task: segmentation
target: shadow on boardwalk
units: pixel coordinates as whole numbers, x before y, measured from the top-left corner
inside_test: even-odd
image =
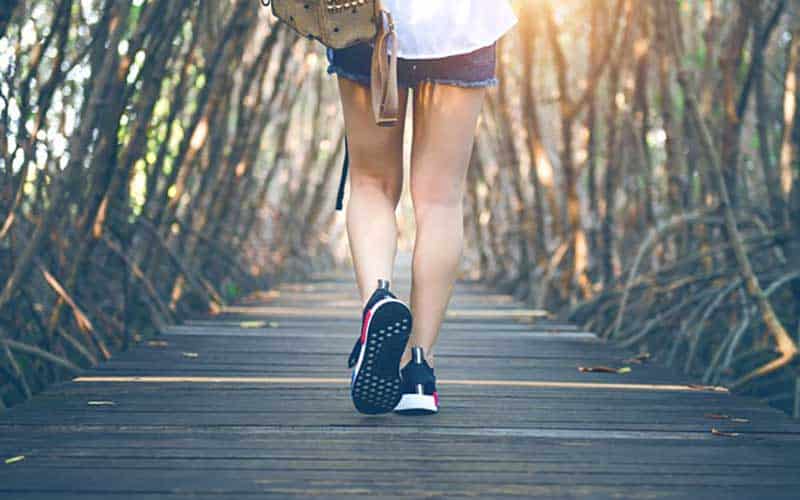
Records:
[[[296,284],[286,284],[250,303],[242,303],[213,318],[198,318],[164,332],[164,340],[144,343],[72,381],[60,383],[0,417],[0,497],[17,499],[184,498],[352,497],[367,494],[383,497],[601,497],[684,498],[796,498],[800,489],[800,426],[782,413],[751,399],[687,385],[697,382],[655,363],[631,364],[629,373],[582,373],[576,366],[623,366],[632,353],[614,347],[570,325],[548,320],[505,295],[493,294],[480,284],[458,282],[437,347],[437,375],[442,407],[438,415],[415,417],[392,414],[369,416],[356,413],[349,398],[346,358],[359,330],[359,301],[351,273],[346,272]],[[410,277],[407,266],[400,265],[391,289],[407,301]],[[733,435],[713,434],[712,427]]]

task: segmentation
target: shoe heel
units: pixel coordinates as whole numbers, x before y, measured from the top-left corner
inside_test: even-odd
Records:
[[[360,345],[360,356],[355,366],[351,381],[351,396],[356,409],[363,413],[372,414],[390,412],[397,404],[401,396],[400,387],[399,360],[407,343],[411,328],[410,310],[401,300],[391,297],[385,297],[374,305],[368,323],[361,331],[366,332],[364,344]]]

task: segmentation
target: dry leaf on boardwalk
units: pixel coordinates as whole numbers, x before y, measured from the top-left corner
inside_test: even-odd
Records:
[[[23,455],[20,455],[16,456],[5,459],[5,464],[10,464],[24,460],[25,456]]]
[[[631,371],[631,368],[626,366],[618,368],[614,368],[606,366],[599,366],[587,367],[578,365],[578,370],[581,372],[590,372],[613,373],[627,373]]]
[[[706,413],[703,417],[714,419],[723,419],[731,421],[729,422],[742,423],[746,423],[751,421],[747,418],[739,417],[731,417],[730,415],[724,414],[710,413]]]
[[[701,390],[719,392],[730,392],[726,387],[720,386],[705,385],[697,384],[687,384],[688,388],[696,390]]]
[[[112,406],[116,404],[114,401],[104,400],[93,400],[87,402],[87,405],[92,406]]]
[[[242,321],[239,326],[242,328],[261,328],[267,325],[265,321]]]
[[[641,364],[646,361],[650,360],[651,354],[648,352],[644,352],[623,361],[625,363],[630,363]]]
[[[183,357],[192,358],[198,358],[199,356],[199,354],[195,352],[183,352],[181,353]]]
[[[729,437],[734,437],[739,435],[740,434],[736,432],[732,432],[722,431],[712,427],[711,432],[714,435]]]
[[[149,340],[147,343],[148,346],[155,347],[165,347],[169,345],[167,341],[165,340]]]

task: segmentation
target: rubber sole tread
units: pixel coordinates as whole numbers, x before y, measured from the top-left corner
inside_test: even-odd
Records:
[[[357,410],[366,414],[377,414],[391,412],[402,397],[400,385],[399,362],[408,340],[410,334],[412,322],[410,311],[406,305],[399,301],[391,301],[380,305],[372,314],[366,337],[363,360],[351,385],[351,397]]]

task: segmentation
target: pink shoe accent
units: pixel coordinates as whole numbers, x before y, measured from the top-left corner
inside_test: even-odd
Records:
[[[370,318],[372,314],[372,310],[368,310],[366,315],[362,324],[362,328],[360,340],[361,343],[364,344],[366,340],[367,330],[367,326],[369,323]]]
[[[434,401],[436,406],[438,407],[439,405],[439,399],[438,392],[436,391],[434,391],[433,394]]]

